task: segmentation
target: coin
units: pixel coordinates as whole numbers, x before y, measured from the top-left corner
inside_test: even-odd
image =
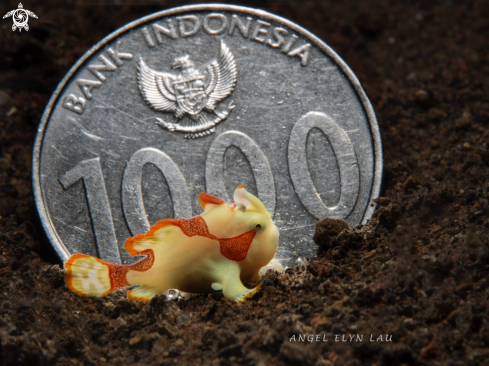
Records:
[[[242,7],[222,5],[199,5],[182,7],[153,14],[122,27],[91,48],[73,67],[54,92],[40,123],[33,154],[33,184],[36,205],[46,234],[63,261],[74,253],[86,253],[118,264],[134,261],[122,247],[127,238],[147,231],[152,224],[164,218],[184,218],[199,214],[198,194],[203,191],[232,203],[232,192],[240,184],[260,198],[271,213],[280,231],[280,242],[277,257],[289,265],[297,258],[314,256],[316,248],[312,238],[316,221],[327,216],[345,219],[351,228],[371,218],[379,191],[382,172],[382,159],[380,133],[371,104],[353,73],[339,56],[318,38],[292,22],[263,11]]]

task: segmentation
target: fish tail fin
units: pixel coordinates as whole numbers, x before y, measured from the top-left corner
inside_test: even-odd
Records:
[[[65,279],[69,289],[80,296],[89,297],[102,297],[122,287],[130,286],[126,279],[127,266],[118,265],[107,262],[91,256],[80,254],[75,254],[68,259],[64,264],[66,271]]]

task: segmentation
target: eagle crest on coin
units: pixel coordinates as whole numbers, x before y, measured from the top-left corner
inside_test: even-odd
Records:
[[[171,68],[181,70],[178,75],[156,71],[147,66],[140,57],[138,71],[138,85],[145,102],[153,109],[160,112],[174,113],[175,121],[169,122],[157,117],[158,125],[170,131],[185,132],[185,138],[195,138],[207,135],[215,132],[215,125],[226,119],[234,107],[232,101],[225,110],[220,112],[216,110],[217,105],[231,94],[236,84],[237,76],[237,68],[233,54],[222,40],[219,55],[215,59],[199,68],[196,68],[194,62],[186,55],[175,58]]]

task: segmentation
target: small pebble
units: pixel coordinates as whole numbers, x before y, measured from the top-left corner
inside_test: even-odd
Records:
[[[418,90],[414,95],[415,102],[421,106],[425,107],[429,107],[433,105],[434,103],[434,98],[431,92],[424,90]]]
[[[134,337],[129,340],[129,346],[132,346],[138,344],[140,341],[141,343],[142,337],[139,335],[138,335]]]

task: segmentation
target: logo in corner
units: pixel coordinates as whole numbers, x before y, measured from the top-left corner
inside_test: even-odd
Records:
[[[27,31],[29,30],[28,21],[29,16],[30,16],[37,19],[37,15],[30,11],[25,9],[23,9],[23,5],[19,2],[18,8],[9,12],[3,16],[3,19],[5,19],[11,16],[12,16],[14,25],[13,23],[12,29],[14,32],[17,28],[18,29],[20,33],[23,28]]]
[[[236,63],[233,54],[222,40],[219,55],[213,60],[197,69],[193,61],[186,55],[175,58],[171,68],[181,70],[179,75],[151,70],[140,57],[138,71],[138,85],[145,102],[153,109],[160,112],[174,113],[175,122],[168,122],[156,117],[159,126],[170,131],[185,132],[185,138],[196,138],[214,133],[217,124],[226,119],[235,106],[230,102],[227,108],[223,111],[216,111],[217,104],[229,96],[233,91],[236,84],[237,76]]]

